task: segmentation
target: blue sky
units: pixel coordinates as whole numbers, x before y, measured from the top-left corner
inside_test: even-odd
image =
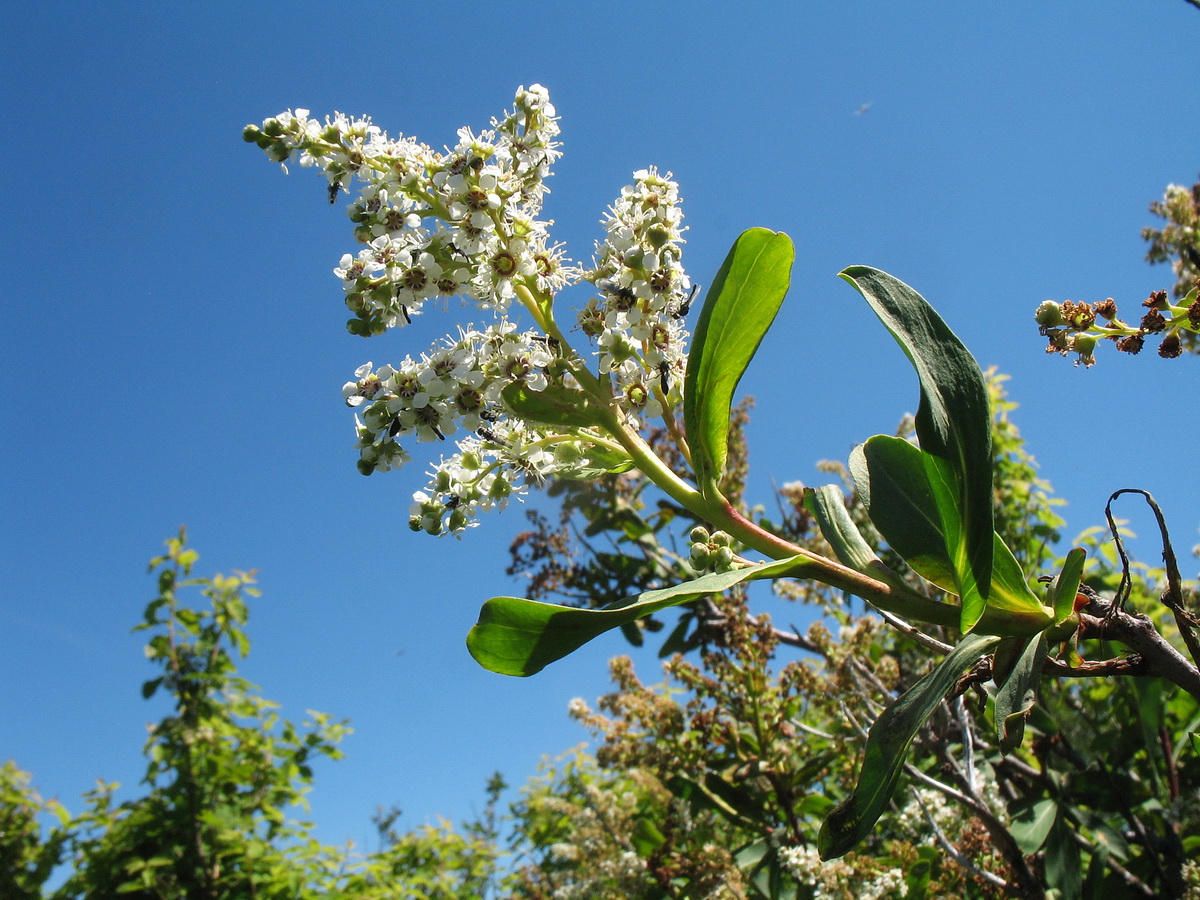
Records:
[[[742,386],[759,400],[752,428],[752,495],[765,501],[772,481],[818,481],[816,459],[844,459],[852,446],[915,408],[918,387],[901,354],[836,272],[852,263],[884,267],[930,298],[982,363],[1008,371],[1019,427],[1062,497],[1072,532],[1102,521],[1103,501],[1118,487],[1143,487],[1158,496],[1183,554],[1197,540],[1196,361],[1104,354],[1090,372],[1044,353],[1031,314],[1042,299],[1116,300],[1126,311],[1174,279],[1142,262],[1146,206],[1171,181],[1190,184],[1200,167],[1194,63],[1200,13],[1181,0],[858,3],[397,3],[37,3],[6,6],[0,60],[7,92],[0,423],[0,748],[73,810],[96,777],[136,785],[146,724],[163,713],[137,691],[151,670],[131,629],[154,590],[144,563],[185,522],[204,572],[257,567],[265,596],[253,606],[247,676],[297,720],[308,707],[352,720],[346,760],[319,767],[312,811],[323,840],[370,842],[374,807],[398,803],[409,827],[439,814],[459,819],[480,806],[485,778],[496,768],[518,784],[538,762],[587,738],[566,716],[566,702],[606,691],[605,659],[626,649],[618,636],[602,640],[529,680],[508,679],[478,670],[462,644],[484,598],[521,591],[503,572],[509,543],[525,522],[516,506],[457,541],[410,534],[405,515],[422,467],[365,479],[356,472],[351,421],[339,389],[357,365],[416,353],[468,315],[454,307],[371,343],[348,335],[334,265],[353,245],[347,220],[307,169],[286,175],[240,138],[242,126],[291,107],[372,115],[380,126],[440,146],[509,105],[517,85],[546,84],[562,117],[564,149],[546,209],[576,259],[589,259],[601,213],[636,169],[655,164],[680,181],[690,231],[684,261],[694,279],[707,284],[736,234],[753,225],[789,232],[798,246],[791,296]],[[634,656],[645,678],[658,677],[649,653]],[[1130,504],[1134,527],[1148,535],[1150,519]]]

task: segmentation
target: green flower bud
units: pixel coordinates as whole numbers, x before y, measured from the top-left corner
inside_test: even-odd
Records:
[[[710,539],[710,532],[703,526],[698,525],[691,530],[690,535],[690,540],[694,543],[698,543],[707,544]]]
[[[584,458],[584,454],[580,445],[576,443],[560,443],[555,446],[554,451],[554,456],[556,465],[566,468],[568,468],[574,465]]]
[[[647,241],[657,250],[666,244],[670,239],[670,230],[661,224],[654,224],[646,232]]]
[[[248,143],[256,143],[262,133],[260,127],[249,123],[243,130],[242,136],[244,141]]]
[[[1056,327],[1064,324],[1061,305],[1053,300],[1048,300],[1040,304],[1035,313],[1035,320],[1039,326],[1046,327]]]

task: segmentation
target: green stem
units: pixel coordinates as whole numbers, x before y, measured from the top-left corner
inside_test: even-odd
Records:
[[[516,285],[515,293],[545,333],[559,341],[581,387],[603,405],[602,427],[625,448],[637,468],[671,499],[700,518],[738,539],[742,544],[775,560],[797,557],[792,576],[811,579],[855,595],[885,611],[908,619],[955,628],[960,626],[961,614],[959,606],[932,600],[905,585],[895,572],[881,570],[882,581],[812,552],[766,530],[741,515],[725,497],[712,489],[707,497],[665,464],[635,429],[626,424],[622,412],[613,408],[611,394],[567,343],[552,314],[548,297],[541,303],[526,285]],[[1027,618],[1001,610],[987,609],[975,630],[1002,635],[1030,634],[1038,630]]]

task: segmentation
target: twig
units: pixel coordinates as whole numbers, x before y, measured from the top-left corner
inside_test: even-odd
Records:
[[[1083,661],[1076,665],[1068,665],[1050,658],[1045,659],[1043,674],[1058,677],[1104,677],[1120,675],[1145,675],[1146,662],[1141,656],[1135,655],[1104,660],[1090,661]]]
[[[1022,896],[1039,897],[1045,896],[1038,880],[1029,868],[1014,838],[1005,826],[984,803],[922,772],[911,764],[906,763],[905,769],[913,777],[966,807],[984,824],[997,849],[1013,871],[1019,885]]]
[[[1144,615],[1113,609],[1099,617],[1079,612],[1081,638],[1114,639],[1140,654],[1143,665],[1134,674],[1165,678],[1200,700],[1200,670],[1161,636],[1150,619]]]
[[[953,647],[930,636],[917,627],[884,610],[873,607],[878,614],[892,627],[908,636],[926,648],[934,651],[942,655],[946,655],[952,651]]]
[[[1122,577],[1114,604],[1122,610],[1131,588],[1128,559],[1123,547],[1110,510],[1113,501],[1123,493],[1135,493],[1141,495],[1153,511],[1159,528],[1163,549],[1163,558],[1167,573],[1167,588],[1160,597],[1161,601],[1172,611],[1177,627],[1194,662],[1200,665],[1200,641],[1197,637],[1195,630],[1200,624],[1183,606],[1182,580],[1177,561],[1162,512],[1152,495],[1141,489],[1122,489],[1113,493],[1106,504],[1105,513],[1122,562]]]
[[[1128,887],[1139,892],[1148,898],[1154,899],[1160,895],[1152,889],[1131,872],[1125,868],[1108,853],[1107,866],[1125,882]],[[1072,835],[1077,844],[1094,856],[1099,852],[1096,845],[1089,841],[1077,832],[1072,830]]]
[[[1008,883],[997,875],[978,866],[952,843],[938,824],[916,788],[911,789],[938,841],[946,852],[964,869],[975,876],[1002,890],[1006,891],[1009,887]]]

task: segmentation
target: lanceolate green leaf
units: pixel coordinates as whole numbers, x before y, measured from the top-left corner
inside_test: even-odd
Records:
[[[1051,617],[1028,585],[1017,561],[1002,540],[993,531],[991,579],[986,606],[969,559],[964,528],[954,490],[954,479],[948,463],[898,438],[878,434],[851,454],[850,468],[860,495],[867,506],[871,520],[885,540],[916,572],[942,589],[958,595],[962,606],[962,627],[965,632],[976,627],[988,610],[998,613],[987,620],[995,633],[1030,634],[1049,626]]]
[[[745,231],[733,245],[707,293],[692,342],[685,385],[684,421],[699,487],[708,498],[714,495],[725,467],[731,404],[736,387],[778,311],[789,286],[794,249],[789,236],[759,228]]]
[[[1059,574],[1053,583],[1050,600],[1055,612],[1055,624],[1061,624],[1074,613],[1074,602],[1079,589],[1086,556],[1085,548],[1077,547],[1069,551]]]
[[[968,634],[936,668],[885,709],[870,730],[857,786],[853,794],[831,811],[822,824],[816,845],[823,859],[839,858],[852,849],[869,833],[891,797],[905,762],[908,748],[917,732],[962,675],[998,642],[998,637]]]
[[[719,593],[743,582],[796,574],[808,564],[806,557],[795,557],[767,564],[708,575],[672,587],[644,592],[597,610],[573,608],[510,597],[494,597],[484,604],[478,621],[467,636],[469,653],[485,668],[501,674],[524,676],[535,674],[547,665],[571,653],[598,635],[665,608],[687,602],[708,594]]]
[[[938,470],[940,461],[900,438],[878,435],[854,450],[850,458],[850,469],[860,496],[866,506],[872,522],[888,544],[921,576],[949,593],[959,594],[961,589],[956,576],[953,557],[960,528],[957,507],[953,502],[940,504],[937,495],[937,483],[944,483],[944,475],[931,479],[931,471]]]
[[[805,488],[804,505],[816,518],[822,533],[842,563],[860,572],[865,572],[880,562],[879,558],[857,529],[846,510],[841,488],[836,485],[828,485],[818,488]]]
[[[915,425],[922,448],[949,463],[956,480],[956,493],[964,529],[965,548],[975,584],[980,585],[985,601],[991,580],[993,517],[991,427],[988,397],[982,374],[974,358],[924,298],[906,284],[875,268],[856,266],[842,271],[841,276],[857,288],[902,348],[917,372],[922,390]],[[968,608],[964,602],[964,632]]]
[[[998,688],[995,698],[994,715],[1000,751],[1005,755],[1021,745],[1027,716],[1034,704],[1046,655],[1046,637],[1044,632],[1030,637],[1006,639],[996,653],[993,672]]]

